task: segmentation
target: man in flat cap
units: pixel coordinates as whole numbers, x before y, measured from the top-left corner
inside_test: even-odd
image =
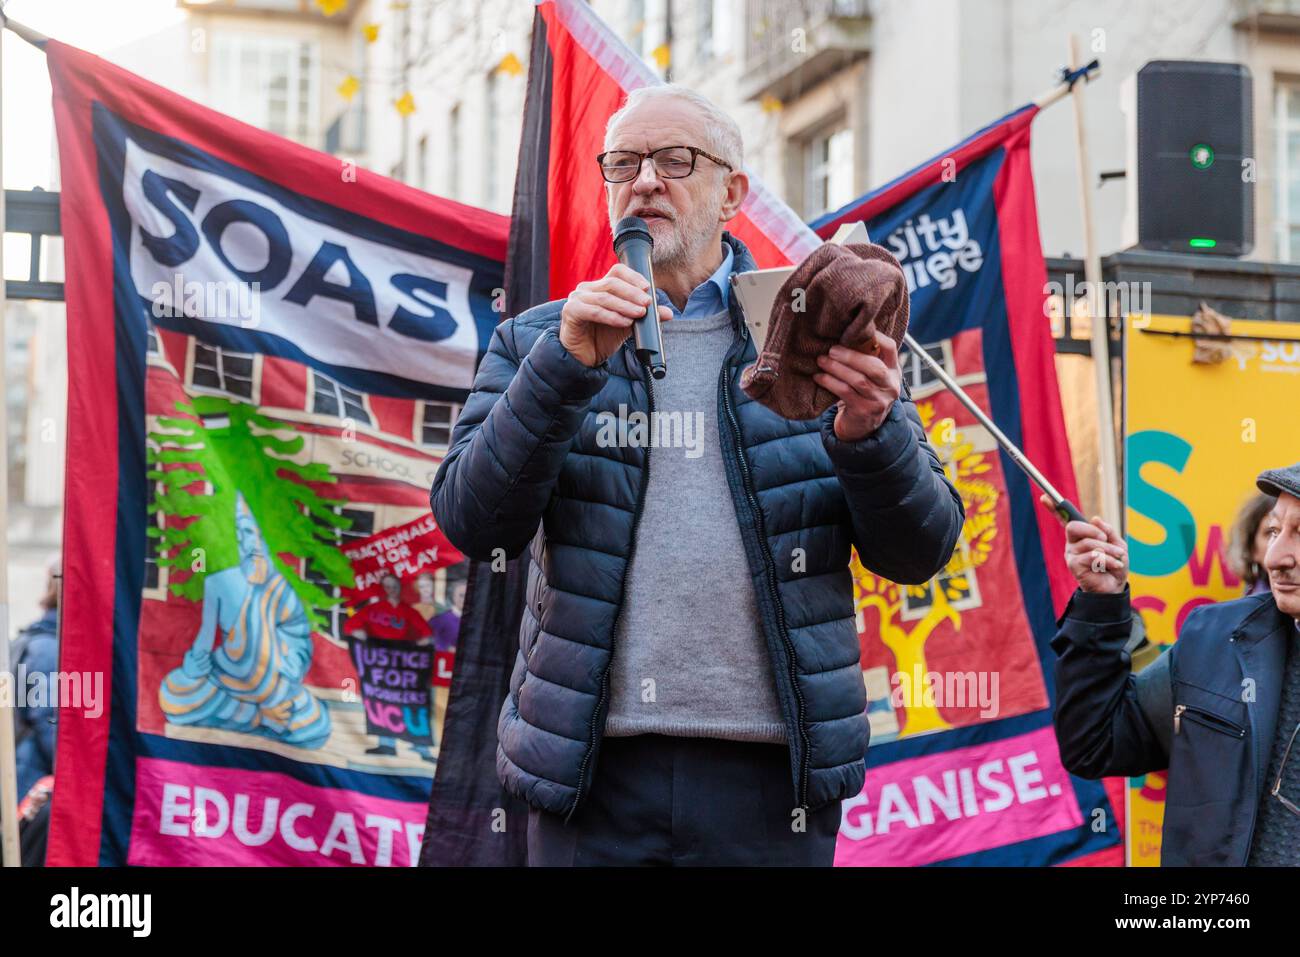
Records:
[[[1256,480],[1260,490],[1278,498],[1263,525],[1269,541],[1264,561],[1271,589],[1247,598],[1196,608],[1187,618],[1175,644],[1136,676],[1130,670],[1131,609],[1127,581],[1127,547],[1116,530],[1100,518],[1067,524],[1066,560],[1079,585],[1063,614],[1052,645],[1057,654],[1055,728],[1063,762],[1070,772],[1088,779],[1169,770],[1161,858],[1163,865],[1268,866],[1300,864],[1300,637],[1300,465],[1264,471]]]

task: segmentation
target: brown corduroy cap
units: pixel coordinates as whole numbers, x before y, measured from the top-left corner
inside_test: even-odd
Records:
[[[873,329],[879,329],[900,345],[908,327],[909,299],[906,278],[897,260],[879,244],[824,244],[813,251],[786,280],[774,301],[768,335],[757,361],[742,373],[741,386],[745,393],[788,420],[814,419],[839,398],[811,379],[821,369],[816,360],[837,343],[858,351],[873,340]]]

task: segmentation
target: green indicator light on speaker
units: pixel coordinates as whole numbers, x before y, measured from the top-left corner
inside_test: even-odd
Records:
[[[1215,157],[1214,151],[1208,144],[1198,143],[1189,151],[1189,155],[1192,165],[1199,170],[1204,170],[1209,168],[1213,164]]]
[[[1217,240],[1210,238],[1197,237],[1189,240],[1189,245],[1193,248],[1213,248],[1217,246]]]

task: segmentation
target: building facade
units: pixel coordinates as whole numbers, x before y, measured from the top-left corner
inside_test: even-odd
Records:
[[[592,0],[593,9],[662,77],[693,86],[733,113],[742,127],[749,164],[802,215],[810,219],[890,180],[1050,88],[1068,59],[1068,36],[1077,35],[1084,59],[1099,58],[1102,74],[1086,87],[1086,119],[1098,247],[1104,255],[1124,247],[1127,196],[1121,174],[1126,164],[1126,127],[1121,105],[1122,83],[1151,59],[1210,59],[1242,62],[1253,74],[1257,176],[1255,260],[1300,261],[1300,3],[1293,0],[1214,0],[1202,3],[1044,2],[1019,0]],[[365,77],[364,157],[370,167],[454,199],[508,214],[523,106],[532,5],[521,0],[492,0],[474,5],[428,0],[400,4],[365,0],[349,4],[349,30],[377,23],[380,39],[362,47],[354,70]],[[1066,99],[1036,119],[1034,166],[1044,251],[1049,255],[1080,255],[1083,248],[1073,110]],[[416,111],[403,119],[392,103],[409,90]]]
[[[1243,62],[1253,74],[1257,183],[1255,260],[1300,262],[1300,0],[1210,0],[1194,3],[1129,3],[1118,0],[795,0],[590,0],[594,9],[660,76],[698,88],[734,115],[742,127],[749,165],[802,215],[812,219],[899,175],[1055,85],[1074,33],[1085,59],[1099,58],[1102,73],[1086,87],[1086,117],[1098,248],[1104,255],[1124,248],[1127,192],[1122,178],[1128,150],[1120,93],[1125,80],[1152,59],[1210,59]],[[525,0],[320,0],[177,0],[185,20],[109,55],[114,61],[218,109],[436,194],[508,214],[524,100],[533,5]],[[1053,256],[1081,255],[1083,248],[1073,110],[1066,99],[1036,119],[1034,165],[1044,252]]]

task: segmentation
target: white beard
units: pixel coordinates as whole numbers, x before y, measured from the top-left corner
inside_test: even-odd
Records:
[[[707,254],[716,225],[719,221],[724,194],[723,189],[718,189],[706,202],[692,209],[689,213],[670,222],[671,229],[665,233],[654,237],[654,246],[652,252],[652,264],[655,269],[675,269],[695,262]],[[616,225],[611,209],[611,229]]]

